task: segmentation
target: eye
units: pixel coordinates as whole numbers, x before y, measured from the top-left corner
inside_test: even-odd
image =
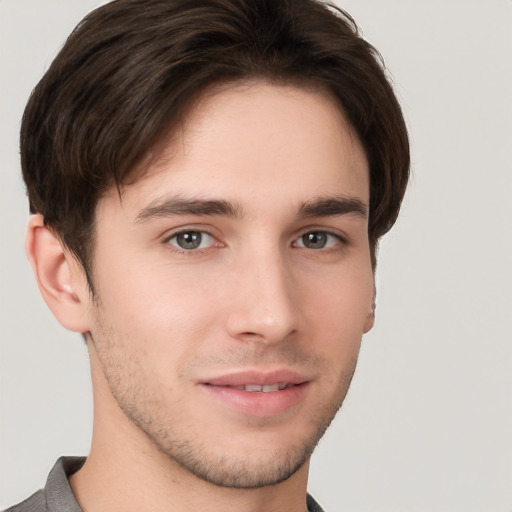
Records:
[[[215,241],[211,235],[202,231],[195,231],[192,230],[188,231],[184,231],[174,234],[167,240],[169,244],[181,250],[189,251],[201,249],[205,249],[214,245]]]
[[[337,235],[324,231],[312,231],[304,234],[295,242],[294,246],[310,249],[327,249],[333,247],[337,245],[341,242],[341,237]]]

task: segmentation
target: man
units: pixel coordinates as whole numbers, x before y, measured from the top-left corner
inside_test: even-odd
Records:
[[[84,336],[89,351],[94,397],[94,433],[88,458],[60,458],[48,478],[46,488],[10,510],[65,510],[290,511],[322,510],[307,493],[309,456],[343,402],[354,371],[362,335],[372,327],[374,318],[374,277],[377,243],[395,222],[407,182],[409,163],[407,133],[399,106],[373,48],[360,38],[350,17],[313,0],[207,0],[118,0],[93,11],[75,30],[31,96],[24,115],[21,133],[22,166],[31,208],[26,247],[42,295],[61,325]]]

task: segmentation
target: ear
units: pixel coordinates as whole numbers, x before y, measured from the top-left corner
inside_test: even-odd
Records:
[[[370,331],[373,327],[375,322],[375,304],[376,303],[372,302],[371,310],[369,312],[364,325],[364,334],[365,334]]]
[[[372,301],[364,326],[364,334],[368,333],[373,327],[375,322],[376,297],[376,289],[375,282],[374,280],[373,289],[373,294]]]
[[[60,240],[51,229],[44,225],[43,215],[35,214],[30,217],[27,230],[25,247],[28,258],[35,274],[39,289],[45,301],[60,324],[69,330],[82,333],[89,331],[88,315],[91,298],[84,271],[75,258],[68,250],[64,248]]]

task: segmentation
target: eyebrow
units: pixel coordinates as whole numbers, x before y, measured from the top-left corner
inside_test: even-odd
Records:
[[[368,208],[363,201],[354,197],[321,197],[311,201],[305,202],[300,206],[298,213],[300,218],[317,217],[326,217],[353,214],[364,219],[368,218]]]
[[[224,216],[232,218],[239,218],[243,216],[243,209],[240,205],[224,200],[193,199],[178,197],[170,197],[163,199],[157,199],[141,210],[136,217],[136,222],[143,222],[154,218],[184,215],[201,216]],[[367,206],[359,199],[352,197],[320,197],[301,204],[298,210],[298,217],[300,218],[336,216],[354,214],[364,219],[368,216]]]
[[[225,200],[213,200],[191,199],[176,197],[172,197],[164,199],[157,199],[141,210],[136,217],[136,222],[141,222],[159,217],[163,217],[183,215],[204,216],[225,216],[233,218],[238,218],[242,216],[242,209],[240,206]]]

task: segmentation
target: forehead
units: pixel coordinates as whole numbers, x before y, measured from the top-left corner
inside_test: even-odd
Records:
[[[217,86],[204,92],[196,99],[171,136],[165,140],[156,159],[140,173],[136,181],[122,188],[122,198],[146,203],[155,200],[163,193],[218,196],[240,202],[249,201],[261,194],[268,195],[272,190],[280,192],[276,195],[283,202],[298,195],[344,195],[356,197],[367,204],[369,192],[368,164],[363,147],[335,98],[324,90],[287,85],[274,85],[263,81],[243,84]]]

